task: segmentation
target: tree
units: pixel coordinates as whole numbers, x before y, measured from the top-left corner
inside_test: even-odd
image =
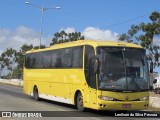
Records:
[[[50,46],[55,44],[67,42],[81,40],[85,39],[83,35],[82,37],[80,32],[77,32],[67,33],[63,30],[60,32],[56,32],[54,35],[53,40],[52,38],[52,43],[50,43]]]
[[[147,51],[148,55],[147,54],[148,60],[155,62],[154,63],[154,67],[159,66],[160,66],[160,60],[159,62],[160,52],[160,41],[157,41],[155,44],[156,39],[159,39],[160,37],[160,13],[158,12],[152,12],[150,16],[149,17],[151,21],[152,22],[146,23],[143,22],[138,25],[132,25],[130,29],[129,28],[128,33],[121,34],[119,40],[122,41],[126,41],[130,43],[134,43],[139,44],[144,47]]]
[[[6,76],[9,76],[9,78],[12,78],[12,74],[14,78],[21,78],[21,77],[23,73],[24,59],[24,55],[26,52],[27,51],[33,49],[39,49],[39,46],[36,46],[24,44],[24,45],[21,46],[19,50],[19,51],[14,50],[16,49],[11,48],[7,48],[6,51],[3,52],[0,57],[0,79],[1,77],[1,71],[6,67],[9,72],[10,73]],[[46,46],[45,45],[41,45],[41,48],[46,48]]]
[[[1,55],[1,61],[4,61],[0,63],[4,63],[2,64],[2,68],[6,67],[9,72],[10,79],[12,76],[13,71],[16,66],[17,58],[16,53],[17,53],[15,49],[9,48],[7,48],[6,51],[4,51]]]
[[[1,77],[1,73],[3,69],[5,66],[4,61],[2,56],[0,56],[0,79]]]
[[[41,45],[40,48],[42,49],[47,47],[45,45]],[[39,46],[34,46],[33,49],[39,49]]]

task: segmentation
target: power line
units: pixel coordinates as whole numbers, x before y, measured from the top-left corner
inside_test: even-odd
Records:
[[[141,18],[145,17],[151,14],[152,13],[147,13],[149,14],[145,14],[131,19],[117,23],[113,24],[100,28],[95,28],[91,30],[84,31],[84,33],[87,32],[95,31],[99,29],[104,29],[104,30],[108,28],[112,27],[123,24],[133,21],[134,21]],[[158,11],[158,10],[157,9],[157,11]]]
[[[128,20],[121,22],[110,25],[103,27],[100,29],[105,29],[111,27],[112,27],[123,24],[136,20],[147,16],[151,14],[144,14],[146,15],[142,15]],[[91,30],[85,31],[83,32],[88,32],[97,30],[99,28],[96,28]]]

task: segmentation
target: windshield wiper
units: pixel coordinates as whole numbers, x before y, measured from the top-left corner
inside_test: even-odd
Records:
[[[125,91],[121,91],[127,93],[132,92],[136,92],[133,90],[123,90]]]
[[[148,91],[150,89],[138,90],[123,90],[113,89],[109,89],[99,88],[99,90],[109,91],[116,92],[122,92],[126,93],[137,92],[141,92]]]
[[[148,91],[148,89],[143,89],[145,90],[140,89],[138,90],[125,90],[121,92],[127,92],[125,93],[130,92],[139,92]]]
[[[124,90],[112,89],[108,89],[100,88],[99,90],[109,91],[118,92],[123,92]]]
[[[128,86],[127,73],[126,60],[125,55],[124,51],[125,53],[125,48],[122,49],[123,60],[125,61],[124,64],[125,70],[126,82],[126,88],[128,91]]]

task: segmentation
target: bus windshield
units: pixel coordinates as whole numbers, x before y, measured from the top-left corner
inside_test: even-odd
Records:
[[[148,66],[147,61],[145,55],[145,51],[144,49],[126,48],[121,48],[119,47],[115,48],[109,47],[111,48],[103,47],[98,47],[97,50],[97,55],[99,59],[100,63],[99,69],[98,80],[98,89],[102,90],[119,91],[144,91],[149,89],[149,85]]]

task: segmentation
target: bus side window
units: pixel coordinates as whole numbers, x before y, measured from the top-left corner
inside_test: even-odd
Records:
[[[26,68],[30,68],[30,56],[27,54],[25,57],[25,66]]]
[[[62,63],[64,68],[69,68],[73,67],[72,64],[73,58],[73,54],[72,56],[73,52],[73,48],[66,48],[65,50],[64,48],[64,53],[62,57]]]
[[[56,56],[55,60],[56,58],[55,68],[63,68],[62,61],[62,57],[64,53],[64,50],[62,49],[57,50],[55,51],[57,56]]]
[[[73,61],[72,65],[73,63],[73,68],[82,68],[82,63],[83,55],[82,51],[83,53],[83,47],[81,46],[77,46],[79,47],[74,47],[73,50]]]
[[[93,68],[91,68],[91,64],[93,64],[89,62],[91,62],[91,57],[92,59],[95,55],[94,54],[94,48],[91,46],[85,46],[85,66],[84,64],[85,72],[85,76],[87,84],[92,88],[96,88],[96,76],[93,70]]]
[[[30,68],[35,68],[36,66],[35,67],[36,63],[36,55],[34,54],[30,54]]]

